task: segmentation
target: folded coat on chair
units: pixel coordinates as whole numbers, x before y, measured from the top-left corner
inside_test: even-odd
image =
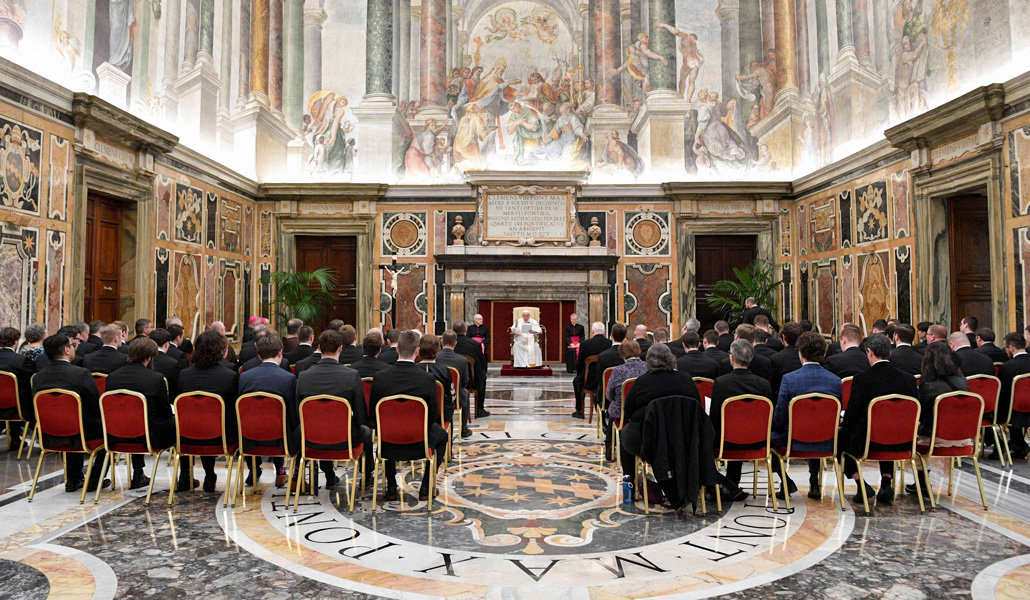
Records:
[[[695,398],[684,396],[670,396],[649,402],[642,430],[641,457],[651,465],[657,480],[675,479],[680,497],[696,506],[701,486],[717,484],[718,476],[714,456],[714,431],[701,403]]]

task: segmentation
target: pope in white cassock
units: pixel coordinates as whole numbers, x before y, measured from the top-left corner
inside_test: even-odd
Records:
[[[515,368],[526,368],[539,366],[542,362],[541,351],[536,335],[542,332],[537,320],[532,319],[529,311],[523,311],[521,318],[513,324],[511,331],[515,338],[513,349],[513,362]]]

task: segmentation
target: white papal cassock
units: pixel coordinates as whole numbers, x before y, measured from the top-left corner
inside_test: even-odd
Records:
[[[513,363],[515,368],[538,367],[542,363],[541,350],[535,334],[542,332],[538,322],[531,318],[527,321],[521,318],[512,325],[512,331],[515,336],[515,340],[513,348]],[[523,333],[525,323],[530,326],[530,333]]]

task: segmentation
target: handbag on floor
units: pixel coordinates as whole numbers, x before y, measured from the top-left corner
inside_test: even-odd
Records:
[[[653,505],[661,504],[665,498],[663,493],[660,487],[657,483],[646,478],[644,474],[639,474],[636,482],[638,489],[642,489],[644,496],[647,500],[648,504]]]

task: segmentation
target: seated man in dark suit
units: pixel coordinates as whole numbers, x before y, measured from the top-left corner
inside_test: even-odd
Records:
[[[180,372],[177,387],[180,394],[199,392],[205,392],[217,395],[223,401],[225,437],[229,444],[236,442],[238,437],[238,431],[235,407],[239,388],[239,375],[234,365],[226,367],[222,364],[227,353],[228,342],[225,336],[212,329],[198,335],[192,354],[192,365]],[[215,457],[203,456],[201,461],[205,474],[203,488],[206,493],[214,493],[217,479],[215,471]],[[201,443],[205,445],[220,446],[222,442],[221,437],[208,440],[186,440],[192,443]]]
[[[976,336],[976,332],[979,327],[978,319],[973,316],[967,316],[962,318],[959,331],[966,336],[970,346],[975,349],[977,347]]]
[[[90,331],[87,340],[89,343],[93,345],[96,350],[99,350],[104,344],[100,334],[101,329],[107,324],[100,320],[95,320],[89,324]]]
[[[34,426],[32,403],[31,385],[30,381],[35,369],[31,358],[15,351],[21,335],[21,331],[13,327],[4,327],[0,332],[0,370],[15,375],[18,395],[18,403],[25,418],[33,418],[30,425]],[[9,447],[12,451],[19,447],[20,443],[23,424],[17,421],[8,422]],[[13,407],[9,409],[0,409],[0,418],[16,418],[18,414],[18,407]]]
[[[89,440],[101,438],[103,434],[102,420],[99,405],[99,392],[89,370],[70,364],[75,355],[75,343],[65,334],[59,333],[45,339],[43,345],[45,354],[49,359],[49,366],[36,373],[33,379],[31,392],[33,396],[42,391],[56,388],[74,392],[79,395],[81,402],[81,416],[85,437]],[[85,455],[80,453],[67,454],[65,462],[66,492],[73,492],[81,488],[85,482],[82,468]],[[96,455],[87,490],[94,492],[101,478],[101,467],[106,453],[102,448]],[[110,480],[104,479],[100,485],[103,489],[110,484]]]
[[[240,372],[243,373],[251,370],[259,366],[265,362],[256,354],[240,365]],[[270,328],[261,328],[256,333],[254,339],[250,342],[256,350],[256,339],[270,335],[277,335],[276,331]],[[283,370],[290,371],[290,362],[284,355],[278,363]]]
[[[719,374],[719,364],[700,350],[700,339],[697,333],[689,331],[680,337],[685,353],[677,359],[677,370],[686,373],[691,377],[701,377],[714,380]]]
[[[891,353],[890,361],[893,366],[905,372],[914,375],[921,374],[922,354],[912,346],[917,331],[911,325],[905,324],[900,324],[895,328],[894,335],[894,340],[895,346]]]
[[[357,339],[356,329],[350,325],[344,325],[340,330],[343,340],[343,346],[341,349],[339,357],[341,364],[350,364],[359,360],[363,355],[362,348],[356,345]]]
[[[788,439],[790,413],[789,408],[790,401],[797,396],[814,393],[824,393],[842,400],[842,384],[840,378],[820,365],[824,357],[827,344],[820,334],[809,332],[801,335],[796,342],[802,367],[783,376],[776,402],[772,430],[772,445],[786,447]],[[821,465],[819,459],[808,460],[810,480],[809,498],[816,499],[821,498]],[[786,494],[791,494],[797,489],[795,483],[781,470],[778,459],[774,463],[774,468],[780,475],[781,481],[780,498],[785,498]],[[814,442],[806,443],[795,443],[792,449],[802,451],[821,451],[832,452],[832,438],[829,443]]]
[[[643,324],[639,324],[634,328],[633,338],[641,348],[641,356],[646,356],[646,352],[652,343],[647,340],[647,325]]]
[[[801,368],[801,361],[795,344],[802,333],[800,323],[790,322],[783,327],[780,336],[784,344],[784,349],[776,353],[771,359],[773,366],[773,376],[770,382],[773,390],[773,394],[777,397],[781,379],[786,374]]]
[[[473,376],[476,384],[476,418],[490,417],[490,413],[485,408],[487,372],[488,368],[488,363],[480,343],[466,336],[466,323],[461,320],[456,320],[452,326],[457,338],[454,350],[457,354],[473,358],[475,365]]]
[[[678,340],[673,344],[678,348],[678,351],[671,346],[669,340],[669,332],[665,327],[660,327],[655,329],[653,337],[654,341],[652,345],[659,344],[665,345],[671,349],[675,357],[682,356],[685,352],[683,347]],[[642,360],[646,358],[646,354],[641,353],[641,358]]]
[[[767,358],[756,353],[753,353],[752,359],[749,363],[748,370],[752,373],[767,380],[771,379],[773,371],[771,359]],[[742,324],[737,326],[734,332],[734,340],[744,340],[753,346],[755,337],[755,326],[747,324]],[[724,375],[729,373],[734,369],[728,357],[719,363],[719,375]]]
[[[162,375],[166,380],[170,399],[174,400],[178,393],[177,385],[180,371],[183,370],[181,363],[167,354],[167,350],[170,345],[170,335],[168,331],[162,328],[152,330],[148,337],[158,346],[158,355],[150,362],[150,368]]]
[[[841,329],[839,339],[841,352],[826,359],[826,369],[841,379],[854,376],[870,367],[867,357],[861,348],[862,340],[861,332],[857,327],[845,326]]]
[[[83,358],[82,366],[92,373],[99,373],[110,374],[127,364],[126,355],[118,351],[118,345],[121,335],[121,328],[115,324],[103,326],[100,332],[103,345],[96,351]]]
[[[362,379],[370,377],[374,377],[375,374],[389,366],[377,358],[380,354],[382,349],[382,336],[377,332],[370,332],[365,337],[362,342],[363,355],[361,359],[355,362],[351,363],[350,367],[356,370]],[[467,368],[468,362],[461,356],[461,360]]]
[[[719,349],[718,345],[720,341],[720,335],[714,329],[710,329],[703,334],[702,338],[703,354],[707,357],[718,363],[727,358],[728,353]]]
[[[729,325],[725,320],[720,320],[715,323],[715,330],[718,335],[718,341],[717,346],[719,350],[727,354],[728,354],[730,345],[734,339],[733,335],[729,332]]]
[[[721,440],[722,410],[723,403],[729,398],[747,394],[770,398],[772,392],[768,380],[749,371],[748,366],[755,355],[753,347],[744,340],[736,340],[730,347],[730,361],[732,368],[730,372],[717,378],[712,389],[712,396],[709,414],[715,434],[716,448]],[[725,476],[720,476],[723,493],[732,500],[739,501],[746,499],[748,494],[740,488],[742,461],[728,461]],[[727,449],[749,449],[744,446],[727,444]],[[756,447],[761,448],[765,444],[760,444]]]
[[[193,344],[189,338],[185,336],[185,330],[181,318],[177,316],[171,316],[165,319],[165,328],[169,330],[170,333],[173,333],[171,327],[175,326],[183,328],[183,336],[180,341],[176,341],[176,337],[173,336],[172,344],[188,356],[193,354]]]
[[[839,435],[839,452],[859,457],[865,449],[868,412],[868,406],[873,399],[884,395],[898,394],[918,399],[918,390],[915,377],[892,366],[889,361],[892,346],[884,334],[874,334],[867,337],[864,343],[866,354],[871,365],[869,369],[854,376],[848,408],[845,412]],[[880,504],[892,504],[894,497],[892,481],[893,473],[893,462],[880,462],[881,484],[875,500]],[[865,487],[867,496],[873,493],[872,487],[865,483],[855,461],[849,456],[844,456],[843,474]],[[853,498],[857,502],[861,502],[861,492]],[[910,444],[903,444],[900,449],[910,448]]]
[[[779,326],[768,309],[761,306],[757,303],[756,299],[752,297],[748,297],[745,301],[745,310],[742,321],[746,324],[757,325],[756,317],[760,316],[764,317],[767,325],[771,325],[772,329],[779,329]]]
[[[135,336],[133,339],[147,338],[150,332],[154,329],[152,321],[148,319],[142,318],[141,319],[137,319],[134,325],[135,332]],[[122,353],[127,355],[129,348],[128,342],[119,348]],[[129,340],[130,343],[133,340]]]
[[[977,351],[988,356],[994,363],[1002,363],[1007,361],[1009,357],[1006,351],[996,346],[995,341],[996,337],[994,331],[988,328],[979,328],[976,333],[976,339]]]
[[[131,342],[126,366],[119,369],[110,375],[107,380],[107,392],[125,390],[140,393],[146,398],[148,425],[151,443],[154,448],[165,448],[175,444],[176,427],[164,376],[151,367],[159,354],[158,344],[152,339],[140,338]],[[133,473],[130,484],[130,489],[145,487],[151,482],[145,473],[145,457],[141,454],[133,454],[131,458]],[[189,489],[190,485],[189,461],[183,459],[180,463],[180,472],[177,484],[177,490]],[[161,331],[167,338],[167,330],[157,329],[151,335]],[[145,444],[145,437],[134,440]],[[133,440],[117,440],[123,442],[129,442]]]
[[[618,347],[625,341],[628,331],[625,325],[617,322],[612,326],[610,337],[612,344],[598,355],[597,371],[598,375],[597,380],[597,385],[595,389],[595,398],[600,401],[602,392],[602,381],[605,370],[616,367],[624,363],[624,359],[620,356]]]
[[[310,327],[306,325],[299,327],[296,338],[298,341],[296,346],[289,352],[284,355],[290,365],[295,365],[310,356],[314,353],[313,340],[314,342],[314,330]]]
[[[394,327],[386,333],[383,346],[377,358],[389,366],[397,362],[397,355],[396,346],[401,330]]]
[[[77,356],[82,357],[96,351],[99,347],[89,341],[90,335],[90,325],[84,322],[76,322],[73,326],[77,331],[78,337],[80,341],[76,350]]]
[[[774,353],[783,349],[784,345],[780,339],[771,327],[770,323],[770,319],[760,314],[755,317],[754,324],[757,330],[765,332],[768,336],[768,340],[766,343],[773,352]],[[778,326],[775,330],[779,330]]]
[[[922,353],[927,345],[927,335],[932,323],[927,322],[919,322],[916,327],[918,341],[913,343],[913,348],[918,352]]]
[[[264,335],[256,335],[254,341],[255,348],[262,362],[256,367],[240,375],[239,394],[243,395],[256,392],[262,392],[277,395],[284,399],[286,406],[286,431],[287,439],[283,441],[288,454],[293,455],[298,451],[300,438],[298,408],[296,397],[296,388],[297,378],[287,370],[281,369],[282,353],[282,343],[275,331],[270,330]],[[277,474],[275,482],[276,487],[284,485],[288,479],[281,456],[272,458]],[[248,450],[248,440],[244,439],[240,441],[244,448]],[[250,481],[253,475],[248,476],[247,485],[251,485]]]
[[[587,373],[586,360],[591,357],[598,356],[605,350],[611,347],[612,342],[604,336],[605,326],[600,322],[594,322],[591,327],[591,338],[581,342],[579,355],[577,359],[576,374],[573,384],[576,403],[576,409],[572,416],[574,418],[584,418],[583,405],[586,390],[597,390],[601,376],[598,365],[594,365]]]
[[[469,380],[469,365],[467,359],[454,351],[457,341],[457,334],[452,330],[448,330],[443,333],[441,340],[442,347],[435,357],[435,361],[445,366],[457,369],[459,376],[458,400],[462,411],[461,438],[471,437],[472,433],[468,426],[470,416],[470,402],[469,393],[467,389]]]
[[[286,334],[282,339],[284,347],[284,355],[288,355],[295,349],[296,349],[301,341],[299,334],[300,329],[304,324],[302,320],[298,318],[292,318],[287,321]]]
[[[370,396],[371,416],[375,423],[377,405],[384,398],[396,395],[409,395],[422,399],[428,407],[428,427],[426,432],[428,443],[437,459],[437,465],[446,451],[447,443],[447,432],[439,425],[440,421],[436,388],[436,381],[432,375],[416,366],[414,360],[419,342],[418,333],[407,329],[400,334],[397,347],[399,357],[396,364],[379,372],[373,379]],[[381,450],[396,456],[420,457],[424,455],[422,443],[414,444],[407,447],[381,443]],[[396,464],[394,460],[386,460],[386,492],[384,497],[386,501],[398,500],[396,476]],[[420,490],[419,500],[428,501],[430,470],[425,469]]]
[[[170,339],[168,348],[163,352],[177,361],[180,370],[187,368],[189,364],[186,352],[180,349],[184,335],[184,329],[179,325],[170,325],[171,329],[165,328]]]
[[[971,347],[967,334],[960,332],[953,332],[948,339],[949,346],[958,358],[959,364],[963,375],[967,377],[974,375],[989,375],[994,376],[995,372],[993,361],[986,355],[978,352]]]
[[[339,356],[342,345],[342,334],[334,330],[327,330],[321,334],[318,342],[322,357],[318,362],[298,377],[297,388],[298,404],[308,397],[325,394],[345,398],[351,404],[351,441],[353,446],[364,443],[364,451],[369,454],[365,461],[365,473],[367,477],[372,474],[373,461],[370,457],[373,451],[371,430],[367,425],[367,409],[360,377],[355,369],[342,365],[339,361]],[[325,475],[327,488],[335,487],[339,484],[340,478],[335,474],[332,461],[319,461],[319,467]]]
[[[755,328],[755,343],[753,344],[756,355],[760,355],[771,360],[772,356],[776,354],[776,351],[767,343],[772,339],[767,331]]]
[[[215,331],[227,339],[229,342],[226,355],[223,360],[233,365],[232,369],[236,369],[241,363],[237,355],[232,346],[231,340],[228,340],[228,337],[226,329],[223,323],[219,321],[211,322],[210,329],[211,330]],[[246,331],[252,331],[249,327]]]
[[[1009,412],[1012,405],[1012,382],[1017,376],[1030,373],[1030,355],[1026,350],[1026,341],[1023,335],[1014,332],[1005,336],[1004,340],[1005,350],[1011,358],[999,367],[999,377],[1001,385],[997,410],[1002,420]],[[1024,436],[1024,429],[1030,426],[1030,413],[1025,412],[1011,411],[1011,417],[1009,450],[1014,460],[1020,460],[1030,454],[1030,449]],[[999,453],[996,445],[995,454]],[[991,418],[985,414],[985,419]]]
[[[73,326],[66,326],[59,329],[57,334],[65,335],[76,350],[76,353],[71,360],[72,365],[81,367],[84,356],[77,353],[77,348],[81,341],[78,335],[78,330]],[[36,359],[35,368],[37,373],[50,366],[50,359],[45,351]]]

